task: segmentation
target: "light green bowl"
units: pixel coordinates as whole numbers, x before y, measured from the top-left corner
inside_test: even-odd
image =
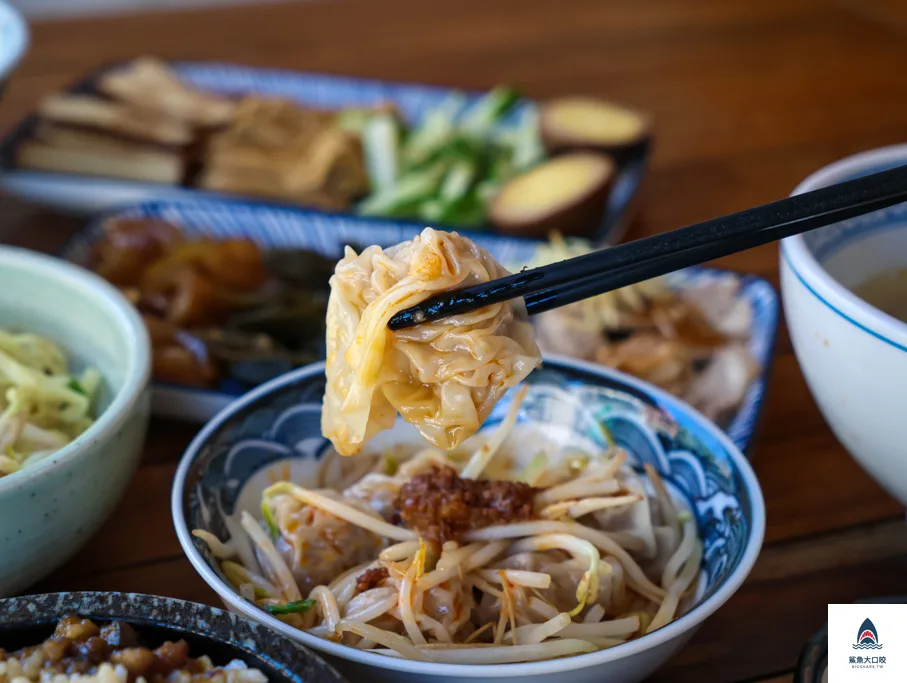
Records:
[[[42,578],[74,555],[106,519],[122,496],[140,458],[149,416],[150,341],[144,324],[132,305],[113,287],[98,276],[61,260],[12,247],[0,247],[0,328],[35,333],[56,342],[66,351],[72,368],[97,367],[105,380],[96,406],[96,422],[86,432],[50,458],[0,479],[0,596],[15,594]]]

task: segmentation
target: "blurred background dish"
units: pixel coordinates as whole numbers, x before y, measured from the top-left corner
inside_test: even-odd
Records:
[[[10,247],[0,247],[0,317],[5,331],[26,332],[54,342],[62,349],[74,373],[93,367],[101,377],[90,407],[93,423],[69,443],[35,463],[0,478],[0,595],[12,594],[39,580],[73,555],[99,527],[122,496],[140,456],[149,415],[150,346],[147,331],[132,306],[115,288],[91,273],[58,259]],[[89,399],[71,386],[59,388],[60,403]],[[3,372],[16,372],[14,356],[7,354]],[[2,420],[17,421],[22,415],[8,409]],[[46,390],[52,392],[54,377],[46,377]]]
[[[434,87],[201,63],[170,64],[147,57],[99,70],[68,91],[51,95],[0,146],[5,172],[1,184],[8,192],[61,209],[89,212],[128,202],[225,193],[256,197],[266,201],[439,227],[493,230],[530,237],[545,236],[552,229],[599,239],[617,239],[644,173],[651,140],[650,118],[629,108],[593,98],[566,98],[537,105],[504,85],[483,93],[466,93]]]
[[[4,0],[0,0],[0,95],[5,87],[11,75],[28,50],[29,40],[28,26],[21,14],[14,6]]]
[[[155,412],[175,418],[205,421],[242,393],[279,374],[324,357],[323,328],[328,280],[344,246],[391,245],[413,237],[421,228],[306,211],[222,201],[149,203],[111,214],[72,240],[62,255],[107,276],[140,305],[155,342]],[[777,297],[771,285],[759,278],[716,269],[696,268],[671,275],[657,286],[657,306],[635,291],[626,293],[625,302],[600,314],[614,322],[608,336],[601,330],[585,330],[596,350],[613,349],[613,353],[597,354],[604,360],[675,391],[718,420],[742,450],[749,444],[759,415],[777,327]],[[501,236],[470,233],[471,237],[510,270],[567,255],[541,242]],[[715,332],[708,320],[725,320],[729,329],[737,326],[736,336]],[[243,258],[246,282],[229,277]],[[544,350],[586,357],[581,351],[558,347]],[[535,323],[551,328],[542,315]],[[654,318],[665,331],[656,335]],[[672,320],[677,311],[690,313]],[[590,249],[587,242],[572,248]],[[694,353],[698,344],[706,353]]]
[[[902,457],[902,445],[907,439],[907,427],[901,409],[907,394],[907,320],[879,309],[856,293],[879,276],[893,278],[887,288],[903,302],[904,286],[897,281],[897,270],[907,268],[907,206],[901,205],[783,241],[780,249],[782,299],[795,353],[812,394],[826,421],[847,450],[890,494],[907,506],[907,459]],[[795,193],[907,163],[907,146],[900,145],[858,154],[825,167],[800,183]]]
[[[95,626],[111,628],[110,632],[95,633],[92,650],[96,660],[106,651],[131,645],[133,635],[137,637],[139,645],[151,649],[158,648],[166,642],[177,643],[184,641],[188,646],[188,655],[194,659],[208,656],[215,667],[222,667],[237,659],[250,669],[260,671],[270,683],[344,683],[344,679],[319,657],[292,641],[252,621],[239,618],[223,610],[177,599],[132,593],[100,592],[74,592],[33,595],[0,600],[0,646],[8,656],[18,649],[39,644],[54,633],[54,628],[61,619],[72,615],[91,621]],[[174,646],[169,652],[157,651],[152,659],[160,667],[165,656],[175,664],[185,660],[185,650]],[[94,630],[87,624],[74,624],[69,634],[72,640],[82,640]],[[232,679],[220,672],[230,683],[243,683],[235,668]],[[104,647],[102,640],[113,647]],[[5,658],[0,656],[0,668]]]
[[[655,467],[677,499],[690,508],[702,536],[706,554],[693,605],[686,606],[683,615],[658,630],[610,649],[563,659],[519,664],[463,665],[413,661],[382,656],[328,641],[289,626],[239,596],[206,545],[191,535],[195,528],[238,543],[237,516],[243,511],[258,516],[263,488],[280,478],[303,482],[314,474],[318,462],[328,450],[328,442],[320,433],[321,404],[325,381],[323,364],[315,364],[283,376],[251,392],[214,418],[194,440],[178,468],[173,488],[172,513],[179,540],[195,569],[231,608],[333,657],[340,669],[356,680],[365,676],[384,681],[485,681],[502,677],[536,682],[557,674],[566,681],[624,683],[637,682],[656,669],[693,634],[697,626],[733,594],[749,572],[761,546],[765,514],[760,488],[746,459],[719,430],[679,400],[644,383],[604,367],[561,358],[548,358],[543,368],[530,376],[526,403],[519,413],[518,424],[546,426],[546,434],[600,444],[602,421],[615,444],[627,450],[634,468]],[[412,428],[399,420],[396,427],[373,444],[377,449],[414,438]],[[512,400],[512,393],[497,405],[485,427],[498,425]],[[564,401],[565,392],[577,400]]]
[[[798,659],[793,683],[828,683],[828,627],[826,622],[805,644]],[[855,604],[907,604],[907,596],[891,596],[858,600]]]
[[[827,623],[808,640],[803,649],[798,660],[794,683],[827,683],[828,650],[827,637]]]

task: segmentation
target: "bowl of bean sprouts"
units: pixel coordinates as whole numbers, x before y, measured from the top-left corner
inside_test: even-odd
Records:
[[[197,571],[230,608],[324,653],[352,680],[419,681],[547,680],[554,674],[567,683],[640,681],[660,666],[740,587],[753,565],[762,543],[765,511],[759,484],[742,454],[717,427],[680,400],[648,384],[602,366],[559,357],[546,357],[544,363],[495,407],[479,432],[448,453],[430,446],[402,419],[355,456],[339,456],[320,430],[325,367],[318,363],[276,379],[238,400],[206,425],[186,452],[175,477],[171,509],[181,545]]]
[[[0,439],[0,596],[18,593],[59,566],[80,549],[113,510],[128,485],[140,457],[150,408],[147,384],[150,371],[150,341],[140,317],[125,297],[98,276],[62,260],[4,245],[0,249]]]

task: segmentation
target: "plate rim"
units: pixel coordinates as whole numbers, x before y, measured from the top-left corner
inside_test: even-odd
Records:
[[[364,231],[379,224],[388,228],[421,230],[419,223],[401,224],[391,220],[371,221],[370,226],[362,225],[355,216],[340,216],[303,208],[276,206],[259,202],[249,202],[239,198],[226,200],[201,200],[178,202],[163,200],[150,201],[123,207],[116,211],[103,214],[72,235],[58,252],[59,256],[69,261],[73,251],[95,239],[105,221],[122,215],[147,214],[168,209],[177,211],[188,210],[203,214],[231,207],[246,209],[257,218],[271,214],[302,222],[311,216],[327,222],[347,222]],[[761,365],[760,372],[747,389],[748,393],[755,390],[758,394],[748,411],[735,411],[734,418],[722,429],[726,433],[734,431],[737,424],[740,431],[734,442],[746,455],[750,454],[766,401],[766,394],[771,376],[780,317],[780,298],[774,285],[763,276],[712,266],[694,266],[679,272],[730,275],[740,282],[742,294],[746,289],[759,287],[770,294],[768,317],[760,331],[765,333],[765,357],[757,359]],[[199,405],[209,401],[209,408],[195,412],[187,421],[200,423],[212,418],[224,405],[245,395],[152,382],[151,386],[158,405],[167,405],[161,395],[162,391],[172,398],[178,394],[181,399]],[[504,244],[512,243],[525,247],[543,245],[543,241],[476,231],[456,230],[461,235]]]

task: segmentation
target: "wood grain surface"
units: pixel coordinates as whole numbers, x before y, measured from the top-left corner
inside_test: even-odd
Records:
[[[654,114],[658,142],[639,213],[627,238],[648,235],[786,196],[804,176],[843,155],[907,139],[907,11],[894,1],[762,0],[467,0],[442,4],[408,0],[335,0],[34,24],[32,49],[4,95],[0,123],[5,129],[29,111],[40,97],[101,63],[147,53],[174,59],[203,59],[476,88],[511,82],[533,97],[588,93],[619,99]],[[766,545],[751,578],[654,681],[790,683],[801,645],[825,622],[828,603],[906,592],[907,534],[903,508],[889,497],[853,462],[825,425],[806,387],[782,324],[765,412],[753,458],[769,509]],[[141,591],[216,603],[216,598],[183,557],[170,523],[169,492],[175,465],[196,429],[179,423],[154,420],[141,469],[117,512],[77,558],[37,587],[37,591],[88,589]],[[0,197],[0,241],[54,252],[82,222]],[[777,246],[766,246],[722,260],[722,265],[763,275],[777,285]]]

